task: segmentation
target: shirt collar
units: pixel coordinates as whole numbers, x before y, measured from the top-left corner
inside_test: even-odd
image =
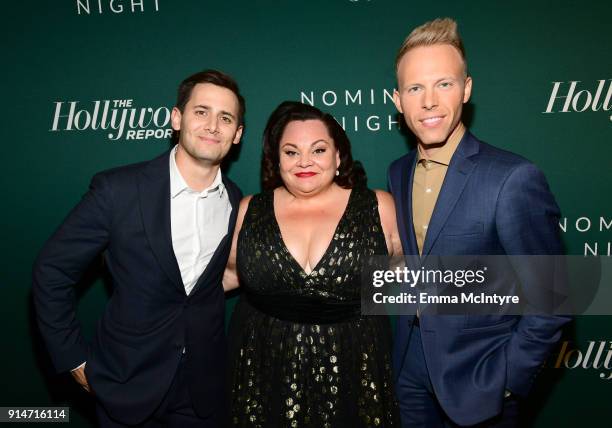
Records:
[[[189,187],[182,176],[176,162],[176,153],[178,145],[176,145],[170,152],[169,160],[170,174],[170,194],[171,198],[175,198],[180,194],[186,191],[193,193],[198,193],[200,197],[207,197],[209,193],[218,190],[220,198],[224,194],[225,187],[223,183],[221,169],[219,168],[215,177],[210,186],[200,192],[197,192]]]
[[[418,145],[418,161],[427,160],[448,166],[454,153],[465,133],[466,130],[461,121],[451,134],[445,144],[429,158],[425,156],[420,145]]]

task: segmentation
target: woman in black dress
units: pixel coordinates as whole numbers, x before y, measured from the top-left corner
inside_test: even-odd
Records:
[[[241,201],[232,251],[224,280],[225,290],[241,285],[243,291],[232,318],[229,335],[229,383],[230,426],[267,428],[272,427],[398,427],[398,415],[392,387],[390,328],[388,317],[360,315],[361,272],[367,257],[374,255],[398,254],[400,250],[393,200],[387,192],[367,190],[363,171],[352,159],[348,137],[332,116],[310,106],[295,102],[283,102],[272,114],[265,129],[262,167],[264,192]]]

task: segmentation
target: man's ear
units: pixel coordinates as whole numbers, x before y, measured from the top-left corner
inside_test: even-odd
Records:
[[[472,78],[469,76],[465,79],[464,90],[463,102],[464,104],[468,102],[470,98],[472,89]]]
[[[400,100],[400,95],[397,89],[394,89],[393,96],[393,101],[395,105],[395,106],[399,113],[403,114],[403,113]]]
[[[175,106],[172,110],[171,115],[171,123],[172,129],[176,131],[180,131],[182,114],[178,108],[176,107]]]
[[[244,127],[241,125],[237,128],[236,134],[232,142],[232,144],[239,144],[239,143],[241,139]]]

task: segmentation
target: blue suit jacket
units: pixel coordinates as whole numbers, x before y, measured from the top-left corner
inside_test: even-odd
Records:
[[[535,255],[562,254],[558,222],[560,212],[543,175],[532,163],[519,156],[481,142],[467,131],[452,158],[429,224],[422,255]],[[497,415],[501,411],[505,389],[522,396],[527,394],[539,369],[560,335],[562,326],[570,318],[553,316],[500,316],[452,315],[424,316],[420,318],[423,346],[427,365],[436,396],[447,415],[460,425],[471,425]],[[397,217],[404,252],[408,255],[418,255],[412,216],[412,190],[417,151],[413,151],[393,163],[389,170],[389,186],[396,203]],[[404,316],[398,318],[394,357],[396,373],[400,373],[407,347],[413,317]]]
[[[229,251],[241,193],[237,186],[224,177],[223,181],[233,208],[227,233],[189,296],[186,295],[171,240],[169,154],[165,154],[151,161],[98,173],[92,180],[90,189],[43,248],[35,264],[33,274],[33,292],[40,328],[56,368],[59,372],[71,370],[86,360],[86,376],[97,397],[112,417],[126,424],[137,424],[152,414],[168,389],[177,369],[184,348],[190,391],[196,412],[203,417],[222,407],[225,368],[224,295],[221,282]],[[75,314],[73,286],[95,257],[102,252],[112,280],[113,292],[97,328],[95,339],[90,346],[82,335]]]

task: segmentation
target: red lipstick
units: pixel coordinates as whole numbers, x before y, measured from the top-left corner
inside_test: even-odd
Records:
[[[299,178],[308,178],[313,176],[317,174],[313,172],[301,172],[299,173],[295,173],[295,177],[296,176]]]

